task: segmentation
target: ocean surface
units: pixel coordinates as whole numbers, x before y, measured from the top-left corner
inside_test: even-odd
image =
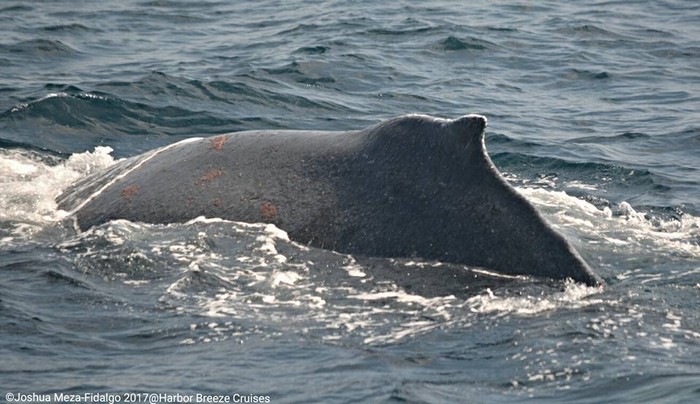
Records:
[[[100,1],[1,1],[0,8],[0,401],[65,401],[69,394],[113,394],[111,401],[176,402],[219,395],[243,402],[301,403],[612,402],[700,402],[700,1],[554,1],[395,2],[138,0]],[[121,159],[187,138],[254,129],[351,130],[410,112],[452,118],[475,112],[489,117],[486,145],[497,167],[567,238],[608,285],[603,289],[531,278],[494,278],[477,289],[445,281],[444,293],[425,294],[411,279],[440,279],[446,272],[472,270],[451,264],[417,260],[358,257],[297,245],[275,226],[201,218],[185,224],[156,225],[114,220],[81,233],[66,224],[53,199],[72,183]],[[402,281],[372,277],[381,271],[401,273]]]

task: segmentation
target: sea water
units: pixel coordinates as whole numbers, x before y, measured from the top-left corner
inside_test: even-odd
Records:
[[[28,2],[0,2],[0,393],[6,402],[54,401],[191,402],[221,399],[238,402],[691,402],[700,400],[700,101],[700,3],[689,1],[490,2],[182,1],[172,0],[101,2],[59,0]],[[603,290],[577,284],[473,272],[488,279],[477,288],[446,281],[444,293],[423,293],[421,279],[447,279],[446,274],[473,270],[452,264],[411,259],[372,259],[311,248],[291,242],[285,232],[271,225],[200,218],[181,224],[156,225],[117,220],[80,233],[68,225],[53,199],[72,183],[121,159],[187,138],[254,129],[350,130],[410,112],[452,118],[474,112],[489,117],[486,146],[502,173],[576,248],[608,285]],[[378,273],[397,273],[379,280]]]

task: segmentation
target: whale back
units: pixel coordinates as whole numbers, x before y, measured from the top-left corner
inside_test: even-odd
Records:
[[[412,115],[389,120],[360,131],[337,132],[283,131],[250,131],[182,142],[118,163],[109,170],[74,186],[58,198],[60,208],[72,211],[81,230],[114,219],[159,223],[183,222],[199,216],[218,217],[237,221],[273,223],[287,232],[292,240],[305,244],[346,253],[383,257],[416,257],[483,267],[507,274],[526,274],[560,279],[569,278],[589,284],[601,283],[569,243],[546,222],[533,206],[502,178],[487,154],[484,141],[485,117],[470,115],[452,120]]]

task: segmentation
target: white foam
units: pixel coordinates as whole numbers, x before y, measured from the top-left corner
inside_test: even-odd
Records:
[[[278,253],[276,247],[276,242],[279,240],[289,242],[289,238],[286,232],[278,228],[272,224],[264,224],[264,233],[256,238],[256,241],[261,243],[256,249],[269,256],[272,256],[277,263],[285,263],[288,259],[283,255]]]
[[[114,164],[114,160],[109,154],[113,149],[106,147],[98,147],[92,152],[87,152],[73,155],[67,160],[59,164],[51,164],[47,162],[47,158],[32,152],[15,150],[0,150],[0,182],[3,191],[0,195],[0,220],[13,222],[16,229],[13,234],[24,239],[46,225],[66,217],[66,213],[57,209],[55,199],[64,189],[77,180],[85,176]]]
[[[480,268],[471,268],[473,269],[469,269],[473,272],[478,273],[492,277],[496,278],[513,279],[526,279],[527,277],[528,276],[516,275],[510,275],[491,271]]]
[[[430,262],[423,262],[409,261],[402,264],[405,266],[409,267],[414,266],[420,268],[432,267],[435,268],[442,266],[443,266],[443,263],[438,261]]]
[[[595,287],[589,287],[585,285],[571,281],[566,281],[564,291],[555,293],[548,295],[526,296],[498,296],[488,288],[484,293],[467,299],[468,306],[472,312],[481,313],[532,315],[560,308],[579,308],[594,304],[599,304],[603,300],[590,298],[590,296],[600,293],[603,289]]]
[[[628,203],[624,201],[617,206],[618,213],[614,215],[610,208],[599,209],[589,202],[577,198],[560,191],[554,191],[536,188],[517,188],[518,191],[534,204],[558,229],[565,229],[571,233],[587,239],[589,244],[619,247],[624,247],[625,251],[620,251],[628,256],[635,254],[669,253],[683,257],[700,258],[700,246],[696,241],[700,236],[700,219],[689,214],[684,214],[678,219],[649,219],[646,214],[637,211]]]
[[[426,298],[422,296],[408,293],[401,291],[386,291],[384,292],[376,292],[360,293],[350,296],[351,298],[370,301],[374,300],[395,299],[397,302],[413,304],[417,304],[425,307],[439,305],[443,305],[446,301],[450,301],[456,298],[453,296],[430,298]]]
[[[273,288],[279,287],[280,285],[291,286],[295,285],[299,280],[303,279],[302,275],[296,272],[292,271],[273,271],[271,278],[271,283]]]
[[[342,267],[346,272],[349,276],[354,277],[363,278],[367,276],[365,272],[363,271],[361,266],[357,264],[356,260],[352,256],[348,256],[348,263]]]
[[[583,190],[588,191],[595,191],[599,190],[598,186],[591,184],[584,183],[580,181],[571,181],[567,183],[566,182],[566,186],[570,188],[574,188]]]

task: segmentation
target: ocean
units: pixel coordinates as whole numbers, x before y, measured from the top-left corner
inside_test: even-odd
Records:
[[[700,3],[693,1],[449,1],[415,2],[129,0],[114,2],[60,0],[8,1],[0,2],[0,401],[9,402],[222,402],[323,403],[380,402],[443,403],[468,402],[507,403],[700,402],[700,43]],[[188,138],[257,129],[352,130],[411,112],[451,118],[474,112],[489,117],[485,146],[502,173],[575,247],[607,284],[605,288],[525,277],[492,279],[477,289],[445,281],[444,293],[422,293],[419,282],[466,269],[453,264],[403,258],[360,257],[298,245],[276,226],[203,217],[187,223],[160,225],[116,220],[80,233],[67,224],[54,199],[73,183],[122,159]],[[370,277],[377,270],[402,274],[400,279]]]

